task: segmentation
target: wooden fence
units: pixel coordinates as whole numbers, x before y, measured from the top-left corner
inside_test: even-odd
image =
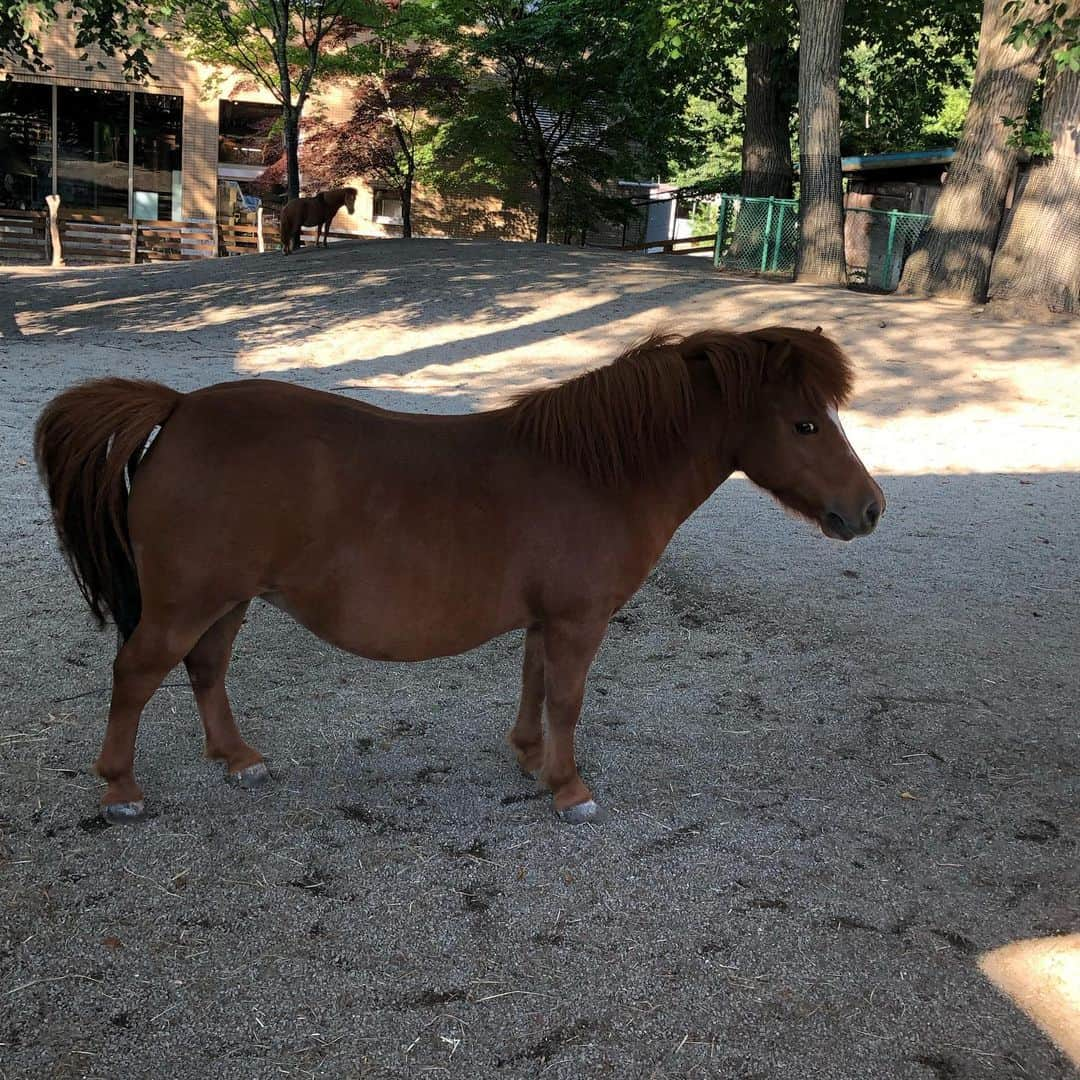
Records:
[[[125,263],[131,261],[132,240],[130,223],[91,214],[65,214],[58,217],[61,252],[64,260]]]
[[[259,215],[255,224],[238,224],[234,222],[139,220],[109,218],[99,215],[61,211],[56,219],[60,250],[56,265],[63,265],[64,261],[132,264],[144,262],[175,261],[274,251],[280,251],[280,221],[275,217]],[[19,259],[49,261],[52,257],[48,211],[0,210],[0,262],[7,253]],[[335,231],[328,234],[332,240],[357,239],[356,234]],[[304,228],[301,235],[306,244],[314,244],[316,229]]]
[[[130,261],[175,261],[216,257],[219,252],[219,227],[215,221],[139,221],[132,224],[136,231],[136,258]]]
[[[31,259],[36,256],[44,261],[50,258],[47,215],[44,211],[25,211],[1,209],[0,214],[0,258],[7,254],[20,259]]]
[[[654,241],[624,246],[622,250],[655,252],[671,254],[687,254],[706,251],[711,253],[715,247],[716,233],[706,235]]]

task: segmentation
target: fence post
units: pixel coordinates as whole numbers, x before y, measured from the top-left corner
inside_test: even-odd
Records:
[[[51,242],[51,267],[62,267],[66,264],[63,255],[58,216],[61,199],[58,194],[51,194],[44,197],[48,208],[50,238]]]
[[[779,216],[777,222],[776,235],[774,243],[770,269],[775,272],[778,267],[778,259],[783,237],[783,224],[785,213],[787,208],[786,203],[781,202],[779,210]]]
[[[137,261],[138,241],[138,219],[131,219],[131,226],[129,256],[130,265],[135,265]]]
[[[764,273],[767,269],[769,250],[769,246],[773,215],[775,197],[769,196],[766,218],[760,270]]]
[[[728,200],[726,195],[721,195],[720,206],[718,213],[717,226],[717,231],[714,250],[714,268],[719,268],[724,235],[726,228],[726,223],[728,208]]]
[[[882,272],[881,288],[888,290],[891,279],[891,264],[894,245],[898,211],[894,209],[889,212],[889,227],[886,252]]]
[[[265,253],[265,248],[263,225],[263,209],[260,205],[256,210],[257,253]]]

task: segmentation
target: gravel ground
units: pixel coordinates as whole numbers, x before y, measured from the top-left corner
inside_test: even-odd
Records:
[[[388,241],[164,267],[0,271],[0,1069],[2,1078],[691,1077],[840,1080],[1057,1080],[1074,1074],[1063,1055],[977,971],[979,953],[1010,941],[1080,929],[1076,596],[1080,547],[1080,345],[1075,325],[1036,329],[992,322],[964,307],[723,279],[700,260],[636,258],[521,245]],[[501,742],[516,708],[520,634],[460,657],[407,666],[368,662],[334,651],[267,606],[253,605],[229,677],[244,733],[268,755],[275,782],[254,794],[231,789],[200,755],[201,727],[180,669],[143,714],[137,767],[152,816],[139,826],[107,828],[95,815],[100,784],[89,769],[101,739],[114,640],[94,631],[56,548],[30,456],[31,424],[47,397],[78,378],[109,373],[154,377],[183,389],[261,373],[409,409],[459,411],[489,405],[508,390],[601,362],[653,325],[821,325],[857,359],[861,381],[846,427],[891,500],[879,533],[848,546],[827,541],[734,478],[686,524],[641,592],[615,620],[592,674],[580,734],[581,770],[613,815],[604,826],[563,827]]]

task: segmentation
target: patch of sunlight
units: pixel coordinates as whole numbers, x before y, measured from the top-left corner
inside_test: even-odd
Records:
[[[313,297],[326,295],[332,291],[324,284],[314,284],[305,286],[294,286],[280,291],[280,295],[291,298],[304,297]]]
[[[984,974],[1046,1033],[1074,1064],[1080,1067],[1080,933],[1070,935],[1018,941],[987,953],[980,958],[979,965]]]
[[[947,355],[936,361],[923,360],[916,371],[900,375],[893,365],[860,371],[854,403],[844,414],[849,435],[868,466],[884,472],[901,473],[949,472],[986,473],[1076,471],[1080,466],[1080,394],[1074,361],[1058,358],[1031,358],[1024,363],[1003,364],[989,361],[960,363]]]
[[[205,307],[186,316],[178,316],[169,323],[169,331],[193,331],[212,326],[219,326],[233,324],[242,324],[256,316],[263,317],[277,313],[284,314],[290,311],[288,300],[265,301],[259,304],[225,305],[211,308]],[[140,323],[129,326],[119,326],[120,331],[146,332],[146,327]]]
[[[236,358],[235,371],[249,374],[278,372],[304,368],[317,369],[347,365],[362,369],[367,365],[407,367],[410,352],[426,353],[445,348],[450,361],[430,366],[436,370],[452,368],[465,375],[515,365],[524,360],[529,368],[544,363],[544,356],[573,354],[583,351],[568,343],[576,336],[562,332],[555,342],[534,340],[539,335],[527,333],[531,327],[593,307],[616,303],[622,296],[611,292],[590,292],[586,303],[584,291],[562,293],[558,298],[523,290],[513,295],[517,309],[509,316],[499,320],[497,306],[492,310],[493,319],[479,323],[482,355],[470,359],[470,342],[476,339],[478,326],[454,320],[410,328],[393,319],[393,314],[360,316],[353,320],[339,320],[333,327],[320,331],[308,330],[299,338],[291,324],[254,332]],[[578,359],[577,369],[611,360],[615,350],[604,353],[591,352]],[[531,343],[518,346],[514,338],[524,332]],[[613,315],[609,323],[620,321]]]
[[[1035,403],[1015,409],[1006,420],[992,406],[962,406],[946,414],[925,414],[883,418],[851,409],[841,415],[851,442],[869,469],[882,474],[968,473],[1027,473],[1080,471],[1080,429]]]

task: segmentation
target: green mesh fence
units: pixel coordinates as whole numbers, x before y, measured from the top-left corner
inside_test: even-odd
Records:
[[[905,261],[930,220],[930,216],[897,211],[884,211],[850,207],[845,211],[845,250],[847,259],[849,283],[860,284],[890,292],[897,289]]]
[[[789,276],[794,272],[799,230],[797,200],[722,195],[720,201],[714,263],[720,269]],[[886,291],[893,291],[899,282],[904,263],[930,219],[928,215],[857,208],[845,210],[845,245],[850,283]]]
[[[723,195],[719,209],[717,241],[714,256],[714,264],[721,269],[790,275],[794,271],[798,232],[798,201],[793,199],[741,197]]]

